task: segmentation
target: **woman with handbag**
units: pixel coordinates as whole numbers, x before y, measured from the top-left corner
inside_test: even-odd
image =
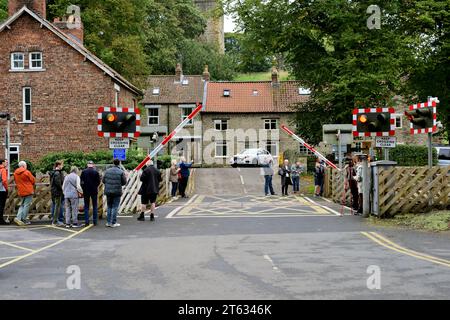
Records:
[[[80,182],[80,178],[78,175],[78,168],[74,166],[70,169],[70,173],[64,180],[63,187],[63,191],[65,199],[65,208],[66,228],[80,228],[81,226],[78,222],[78,214],[79,198],[83,198],[83,191]]]

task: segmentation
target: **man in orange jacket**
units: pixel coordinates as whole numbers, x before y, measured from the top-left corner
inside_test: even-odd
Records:
[[[8,194],[8,176],[6,167],[7,165],[7,160],[1,159],[0,160],[0,225],[6,225],[10,223],[5,222],[3,217],[4,213],[4,210]]]
[[[22,161],[19,163],[19,167],[14,173],[14,178],[18,192],[18,194],[21,199],[21,204],[17,216],[13,221],[19,226],[23,226],[30,223],[26,221],[27,216],[29,211],[33,196],[34,192],[35,178],[27,168],[26,162]]]

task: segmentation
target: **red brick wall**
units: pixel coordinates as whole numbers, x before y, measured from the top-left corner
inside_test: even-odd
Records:
[[[25,14],[11,25],[11,30],[5,29],[0,35],[0,112],[8,112],[17,118],[17,122],[12,124],[11,143],[22,143],[20,150],[20,158],[34,162],[49,152],[70,151],[81,151],[86,152],[108,148],[107,139],[97,137],[97,110],[99,106],[114,106],[114,84],[111,78],[104,74],[102,70],[89,61],[84,61],[84,57],[45,27],[41,28],[39,23],[28,15]],[[25,68],[28,68],[28,52],[37,50],[43,51],[43,72],[10,72],[10,60],[11,52],[20,51],[25,53]],[[32,90],[32,108],[34,124],[20,124],[23,120],[22,111],[22,90],[23,86],[30,86]],[[133,107],[133,94],[122,86],[120,94],[120,106]],[[0,120],[1,141],[3,142],[5,124],[5,120]],[[4,156],[4,148],[0,148],[0,157]]]

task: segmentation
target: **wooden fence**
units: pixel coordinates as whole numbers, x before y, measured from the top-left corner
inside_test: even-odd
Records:
[[[392,216],[401,213],[421,213],[430,211],[434,209],[450,209],[450,167],[434,167],[430,169],[427,167],[394,167],[387,169],[379,168],[378,182],[378,186],[372,186],[371,191],[371,198],[373,199],[374,192],[378,192],[379,216],[387,215]],[[344,203],[349,207],[351,204],[351,195],[350,191],[344,192],[344,175],[335,170],[328,168],[326,173],[325,184],[325,196],[337,203]]]
[[[41,220],[45,218],[49,218],[51,210],[51,194],[48,175],[39,175],[36,180],[35,194],[31,205],[28,217],[32,220]],[[128,181],[126,186],[125,186],[119,210],[120,215],[137,213],[140,208],[140,196],[137,194],[141,186],[140,177],[140,172],[129,171],[128,173]],[[16,216],[20,205],[20,198],[17,194],[13,178],[9,183],[9,193],[5,208],[4,216],[9,218],[10,222]],[[165,203],[169,197],[169,170],[161,170],[163,180],[160,186],[160,193],[158,199],[158,205]],[[98,201],[98,211],[100,219],[106,217],[107,207],[106,197],[104,194],[104,186],[102,182],[99,188]],[[80,213],[82,213],[84,208],[83,199],[80,199]],[[89,213],[92,214],[92,208]]]

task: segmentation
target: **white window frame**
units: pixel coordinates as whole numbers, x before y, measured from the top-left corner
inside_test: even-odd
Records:
[[[30,52],[29,55],[29,66],[30,70],[42,70],[43,68],[43,56],[42,52],[37,51],[35,52]],[[32,57],[33,54],[38,54],[40,55],[40,59],[38,60],[34,60]],[[40,67],[33,67],[33,62],[35,62],[36,61],[40,61]]]
[[[279,142],[275,140],[268,140],[266,141],[265,142],[265,150],[266,150],[274,157],[278,157],[279,153]],[[276,153],[271,152],[271,150],[269,150],[273,148],[275,148]],[[270,149],[269,147],[270,144]]]
[[[401,114],[394,114],[396,129],[402,129],[403,127],[403,115]],[[400,119],[400,126],[397,126],[397,119]]]
[[[226,140],[220,140],[215,142],[215,158],[227,158],[228,152],[228,144]],[[225,147],[225,154],[221,156],[219,155],[218,154],[218,147],[222,147],[221,148]]]
[[[160,123],[159,107],[147,107],[147,111],[148,119],[147,124],[148,122],[148,126],[158,126]],[[158,112],[158,116],[151,116],[150,114],[150,110],[157,110]],[[150,123],[150,119],[155,119],[155,118],[157,119],[157,123]]]
[[[115,107],[118,108],[119,108],[120,91],[121,89],[119,85],[115,84],[114,84],[115,100]]]
[[[267,130],[277,130],[278,128],[278,119],[274,119],[273,118],[269,119],[264,119],[264,129]],[[275,128],[272,128],[273,121],[275,121]],[[269,125],[269,129],[267,129],[267,125]]]
[[[15,52],[11,53],[11,70],[25,70],[25,54],[22,52]],[[21,55],[22,57],[22,67],[15,67],[15,65],[14,65],[16,61],[14,58],[15,58],[15,55]]]
[[[218,120],[214,120],[214,130],[217,131],[227,131],[228,129],[228,120],[222,119],[216,119]],[[223,129],[223,127],[226,122],[226,129]],[[217,127],[219,124],[220,129],[217,129]]]
[[[181,105],[179,106],[181,109],[181,121],[184,121],[192,112],[195,108],[195,105]],[[190,126],[194,124],[194,119],[192,119],[185,125]],[[192,110],[187,114],[185,114],[185,110],[187,109],[188,109]]]
[[[23,123],[33,123],[32,118],[33,120],[32,105],[32,88],[30,87],[23,87],[22,92],[22,97],[23,117]],[[27,119],[26,116],[26,112],[28,106],[30,110],[30,119]],[[30,100],[27,104],[26,99],[26,91],[29,90],[29,96]]]
[[[9,147],[9,151],[10,155],[17,155],[18,161],[20,161],[20,148],[21,144],[10,144]],[[12,151],[11,148],[17,148],[17,150],[16,151]]]

